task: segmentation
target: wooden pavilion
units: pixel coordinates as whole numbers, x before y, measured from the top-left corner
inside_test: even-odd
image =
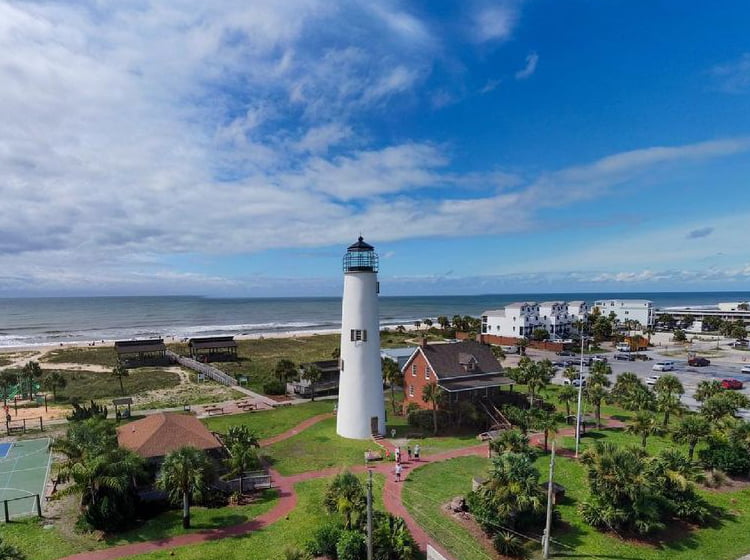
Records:
[[[118,362],[125,365],[163,364],[167,362],[166,349],[163,339],[159,339],[137,340],[115,341],[115,349],[117,354]]]
[[[237,360],[237,349],[238,345],[233,336],[215,336],[213,337],[202,337],[190,338],[188,342],[191,357],[196,360],[202,362]]]

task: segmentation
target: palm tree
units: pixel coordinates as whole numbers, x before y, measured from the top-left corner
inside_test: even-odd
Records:
[[[315,387],[316,383],[320,382],[322,378],[322,371],[316,365],[312,364],[307,367],[303,369],[301,376],[304,379],[310,382],[311,388],[311,401],[314,402],[315,396]]]
[[[539,484],[539,473],[530,457],[526,455],[513,453],[506,453],[493,458],[488,481],[477,490],[477,494],[506,525],[512,528],[516,525],[521,515],[540,515],[545,506],[544,494]]]
[[[626,432],[641,436],[641,447],[645,450],[648,436],[659,435],[664,432],[663,428],[660,426],[656,417],[653,413],[643,411],[639,411],[626,428]]]
[[[450,325],[450,323],[449,319],[445,316],[437,316],[437,321],[443,331],[445,331]]]
[[[722,386],[720,381],[715,380],[705,381],[701,381],[697,384],[694,398],[698,401],[702,402],[717,394],[721,393],[726,390]]]
[[[396,362],[388,358],[381,358],[383,379],[390,385],[392,406],[394,415],[397,413],[397,404],[395,396],[395,386],[398,385],[403,386],[404,378],[401,370]]]
[[[415,560],[420,557],[419,548],[411,534],[403,518],[395,516],[387,512],[383,513],[377,511],[375,519],[373,534],[374,560]]]
[[[28,390],[28,397],[30,400],[33,396],[34,390],[34,382],[42,376],[43,372],[38,362],[31,361],[22,367],[20,378],[22,382],[25,383]]]
[[[705,439],[711,434],[711,427],[709,421],[704,416],[698,415],[689,415],[682,419],[680,423],[672,434],[672,439],[677,443],[688,444],[688,459],[692,462],[695,448],[700,441]]]
[[[123,378],[129,376],[128,370],[123,364],[118,363],[112,370],[112,375],[117,378],[118,378],[122,394],[125,394],[124,389],[123,382]]]
[[[349,471],[344,471],[334,477],[327,489],[324,501],[324,505],[329,513],[337,512],[344,516],[346,530],[358,527],[362,520],[366,511],[366,498],[364,489],[360,479]]]
[[[291,360],[285,359],[280,359],[276,364],[274,369],[274,373],[278,380],[285,383],[291,379],[295,378],[299,374],[296,365]]]
[[[570,416],[570,408],[571,404],[577,400],[577,389],[571,385],[563,385],[559,391],[557,395],[557,399],[559,403],[564,405],[566,410],[566,416]]]
[[[498,454],[511,453],[528,455],[534,453],[530,446],[528,436],[516,429],[503,431],[490,442],[490,449]]]
[[[0,390],[2,391],[4,404],[7,404],[7,399],[10,392],[10,388],[18,383],[18,377],[16,373],[10,370],[4,370],[0,372]]]
[[[534,422],[535,429],[543,431],[544,436],[543,447],[545,454],[548,450],[548,440],[550,435],[555,436],[558,430],[558,426],[563,420],[559,414],[547,412],[548,411],[540,411],[540,413],[536,415]]]
[[[156,481],[157,487],[167,492],[171,500],[176,503],[182,500],[183,512],[183,528],[190,529],[190,504],[192,499],[200,499],[207,489],[211,474],[211,466],[204,452],[193,447],[185,446],[169,453],[165,458]]]
[[[443,390],[435,383],[431,383],[423,386],[422,399],[425,403],[429,403],[432,405],[434,434],[437,434],[438,430],[437,408],[443,397]]]
[[[680,399],[680,395],[684,394],[685,390],[682,384],[676,376],[672,374],[668,374],[660,377],[654,385],[654,390],[657,395],[657,410],[664,413],[663,426],[668,427],[670,415],[673,412],[681,412]]]
[[[600,383],[591,383],[585,387],[584,393],[586,400],[594,406],[597,428],[601,428],[601,402],[607,397],[609,393]]]
[[[56,392],[57,388],[65,389],[67,382],[65,377],[58,371],[54,371],[47,374],[43,379],[43,385],[48,389],[52,390],[53,394],[53,398],[56,402]]]

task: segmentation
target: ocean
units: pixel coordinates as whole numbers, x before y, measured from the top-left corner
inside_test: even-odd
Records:
[[[194,336],[260,334],[339,329],[341,321],[341,298],[216,298],[196,296],[147,297],[0,298],[0,347],[21,346],[153,337],[174,337],[178,339]],[[507,294],[456,296],[409,296],[380,298],[380,319],[383,326],[394,326],[443,315],[451,318],[455,315],[479,316],[484,310],[500,308],[515,301],[584,300],[591,303],[599,299],[649,299],[660,309],[681,306],[710,306],[721,302],[750,301],[750,292],[663,292],[659,293],[575,293]]]

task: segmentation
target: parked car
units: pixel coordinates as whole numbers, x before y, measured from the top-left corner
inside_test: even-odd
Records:
[[[635,360],[635,356],[634,354],[626,353],[618,353],[614,355],[614,359],[616,360],[627,361],[633,361]]]
[[[596,355],[591,358],[592,361],[597,361],[606,363],[608,361],[606,357],[601,355]]]
[[[582,377],[584,378],[576,378],[572,380],[567,378],[563,380],[563,384],[566,385],[571,385],[577,388],[582,385],[585,386],[586,384],[586,377]]]
[[[750,373],[750,365],[744,365],[746,366],[742,366],[741,371],[743,373]]]
[[[698,367],[702,367],[710,365],[710,360],[704,357],[700,357],[695,355],[694,353],[689,354],[688,363],[689,366]]]
[[[660,375],[654,375],[647,377],[646,382],[645,380],[646,385],[651,386],[655,385],[658,380],[660,379]]]
[[[657,371],[670,371],[674,370],[674,362],[670,361],[660,361],[652,366],[652,370]]]
[[[722,387],[725,389],[737,390],[743,388],[743,384],[740,380],[728,378],[729,379],[723,379],[721,382]]]
[[[562,350],[564,351],[560,351],[556,352],[556,355],[560,356],[571,357],[576,355],[574,352],[566,350]]]
[[[630,352],[631,348],[629,344],[625,343],[618,343],[616,346],[616,350],[619,352]]]

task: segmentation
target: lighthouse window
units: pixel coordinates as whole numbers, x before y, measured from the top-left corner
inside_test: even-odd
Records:
[[[358,330],[352,329],[350,332],[350,340],[353,341],[366,341],[367,339],[367,331],[365,330]]]

